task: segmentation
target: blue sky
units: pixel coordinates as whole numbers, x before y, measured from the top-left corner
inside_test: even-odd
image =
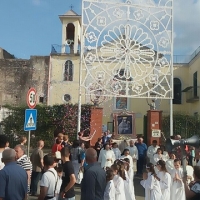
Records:
[[[32,55],[49,55],[51,48],[51,44],[61,44],[61,23],[58,16],[65,13],[70,9],[70,5],[74,5],[73,10],[80,14],[81,14],[81,0],[0,0],[0,46],[18,58],[28,58]],[[174,7],[174,25],[175,29],[174,40],[174,54],[179,55],[189,55],[193,53],[198,46],[200,46],[200,35],[199,37],[200,29],[200,0],[175,0]]]

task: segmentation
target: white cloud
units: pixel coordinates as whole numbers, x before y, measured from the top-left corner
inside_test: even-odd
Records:
[[[184,55],[189,55],[193,53],[200,44],[200,1],[184,0],[178,0],[174,1],[174,33],[175,31],[174,37],[175,35],[174,44],[174,53],[176,54],[180,53]]]

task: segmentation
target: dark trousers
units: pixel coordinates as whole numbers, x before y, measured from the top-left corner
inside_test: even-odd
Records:
[[[144,160],[145,162],[145,157],[141,156],[139,156],[137,162],[137,174],[142,174],[143,172],[143,167],[145,163]]]
[[[37,189],[38,183],[41,178],[42,174],[42,172],[40,172],[32,171],[31,180],[31,193],[32,195],[36,195],[37,193]]]

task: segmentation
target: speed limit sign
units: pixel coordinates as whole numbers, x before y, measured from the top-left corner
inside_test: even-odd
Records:
[[[36,105],[36,90],[34,88],[30,88],[27,94],[27,104],[30,109],[34,109]]]

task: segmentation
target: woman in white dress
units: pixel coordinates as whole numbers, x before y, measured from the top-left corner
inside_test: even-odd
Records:
[[[158,180],[155,173],[154,166],[152,163],[148,163],[146,167],[146,169],[148,173],[144,173],[143,175],[143,179],[140,183],[145,189],[145,200],[161,200],[162,198],[162,194],[159,181]]]
[[[104,147],[105,148],[101,150],[100,153],[98,160],[99,163],[101,163],[101,167],[105,169],[107,167],[112,167],[110,166],[114,163],[115,159],[115,156],[113,151],[111,150],[110,149],[109,144],[105,144]]]
[[[182,180],[183,176],[184,176],[183,171],[183,169],[181,167],[181,161],[179,159],[175,159],[174,161],[174,165],[175,169],[173,170],[171,175],[172,177],[171,195],[171,199],[178,200],[184,200],[186,199],[185,194],[184,184]]]
[[[113,180],[114,176],[113,170],[110,169],[106,171],[106,177],[107,183],[106,188],[104,192],[104,200],[115,200],[115,188]]]
[[[173,170],[175,169],[174,166],[174,161],[176,158],[175,154],[171,154],[170,157],[171,158],[166,161],[166,168],[169,173],[172,174]]]
[[[159,160],[156,165],[156,166],[158,170],[158,174],[154,176],[159,180],[157,181],[159,181],[162,194],[162,200],[173,200],[171,199],[170,199],[170,195],[171,181],[171,177],[169,173],[168,173],[166,168],[165,161],[161,160]]]
[[[118,164],[113,164],[111,167],[112,171],[113,169],[114,176],[113,180],[115,188],[115,200],[126,200],[125,192],[124,190],[125,186],[124,183],[124,179],[126,179],[125,176],[125,172],[123,172]]]

